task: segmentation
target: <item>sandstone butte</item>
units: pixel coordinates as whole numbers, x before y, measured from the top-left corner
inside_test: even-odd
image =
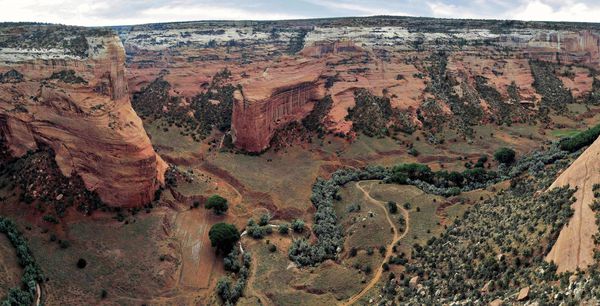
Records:
[[[155,152],[139,118],[131,106],[125,75],[125,55],[123,45],[117,36],[105,31],[105,34],[86,33],[88,46],[87,56],[74,56],[65,51],[54,48],[47,50],[24,48],[5,48],[0,51],[0,73],[15,69],[24,76],[22,81],[0,84],[0,131],[6,140],[12,155],[18,157],[43,145],[51,147],[55,153],[57,164],[64,175],[69,176],[75,173],[81,176],[87,188],[96,191],[104,202],[113,207],[133,207],[145,205],[153,199],[156,190],[164,180],[166,164]],[[73,70],[75,75],[84,79],[86,83],[68,82],[58,79],[50,79],[53,73]]]
[[[572,188],[578,188],[574,195],[576,199],[572,206],[574,213],[568,224],[563,227],[556,242],[546,258],[547,261],[553,261],[558,267],[557,272],[575,271],[579,268],[584,269],[594,263],[593,253],[595,247],[593,236],[597,231],[597,226],[595,222],[595,215],[590,206],[594,200],[593,185],[600,182],[600,137],[566,170],[565,170],[548,189],[569,185]]]

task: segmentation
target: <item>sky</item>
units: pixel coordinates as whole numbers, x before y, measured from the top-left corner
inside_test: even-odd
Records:
[[[453,18],[505,19],[560,21],[600,22],[600,1],[596,0],[422,0],[195,0],[7,0],[0,0],[0,21],[28,21],[45,22],[87,26],[124,25],[163,22],[203,20],[268,20],[383,15],[419,16]]]

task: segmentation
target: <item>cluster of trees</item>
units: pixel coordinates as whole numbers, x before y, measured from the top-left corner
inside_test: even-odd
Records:
[[[338,222],[336,214],[333,208],[333,202],[340,187],[352,181],[375,179],[382,179],[386,177],[387,173],[386,169],[382,167],[368,167],[362,170],[346,169],[342,169],[335,172],[329,180],[317,179],[312,189],[311,201],[317,210],[314,216],[314,222],[312,230],[317,238],[317,242],[312,246],[306,239],[295,239],[289,249],[289,258],[301,266],[315,265],[328,259],[334,259],[341,250],[343,245],[344,238],[342,229]]]
[[[62,70],[58,72],[54,72],[49,78],[50,79],[54,79],[59,80],[66,83],[73,84],[87,84],[88,82],[80,76],[76,74],[75,70],[69,69],[71,70]]]
[[[529,62],[534,81],[533,85],[537,92],[542,95],[541,103],[543,108],[553,109],[560,112],[566,111],[566,105],[574,101],[573,95],[569,89],[565,87],[562,81],[555,75],[556,64],[544,61],[530,60]]]
[[[312,111],[302,120],[302,124],[307,130],[317,132],[320,136],[324,135],[325,131],[322,124],[323,120],[328,113],[332,106],[333,101],[330,95],[328,95],[320,100],[316,102],[314,106]]]
[[[571,137],[566,138],[561,140],[559,144],[560,149],[570,152],[574,152],[584,147],[592,144],[600,135],[600,124],[599,124],[585,131],[579,133]]]
[[[374,95],[366,89],[360,88],[354,92],[355,106],[351,109],[348,110],[347,119],[353,123],[353,129],[361,132],[370,137],[381,137],[389,134],[388,127],[387,128],[388,122],[394,113],[394,111],[390,103],[390,99],[386,97],[381,97]]]
[[[238,300],[243,294],[244,289],[245,289],[250,271],[251,259],[251,254],[247,252],[243,254],[241,265],[239,262],[235,265],[236,271],[237,280],[234,281],[231,276],[222,277],[218,282],[216,288],[217,294],[225,305],[235,305]],[[228,255],[228,257],[239,257],[239,253],[237,253]],[[239,258],[234,259],[239,261]]]
[[[270,218],[270,214],[265,214],[260,217],[258,224],[253,219],[249,219],[246,228],[247,234],[251,237],[255,239],[262,239],[264,236],[269,235],[273,232],[273,228],[268,225]]]
[[[447,120],[454,121],[460,131],[464,134],[470,136],[473,134],[472,126],[480,123],[484,115],[483,109],[481,107],[478,96],[474,93],[472,89],[466,87],[466,83],[461,83],[463,94],[462,96],[457,94],[454,88],[456,84],[456,79],[447,71],[448,55],[444,50],[432,53],[428,60],[431,64],[427,68],[428,75],[431,79],[425,90],[435,96],[437,100],[444,101],[451,109],[453,116],[444,116]],[[441,126],[432,126],[437,130]],[[427,124],[431,127],[431,123]]]
[[[496,182],[499,178],[498,174],[494,171],[487,170],[483,167],[483,163],[477,163],[475,168],[471,169],[467,169],[462,172],[441,170],[433,172],[428,165],[416,163],[409,163],[407,164],[400,164],[395,166],[390,169],[389,174],[385,181],[393,183],[414,185],[429,193],[446,196],[451,196],[459,194],[463,190],[470,190],[483,187],[492,182]]]
[[[494,85],[489,83],[487,78],[482,76],[475,76],[475,88],[481,97],[490,105],[493,110],[491,113],[492,119],[499,125],[505,124],[509,126],[513,123],[513,119],[519,120],[523,122],[528,121],[528,115],[526,110],[520,103],[520,98],[517,92],[516,96],[514,93],[518,89],[514,81],[509,90],[513,92],[513,96],[511,98],[515,96],[518,100],[514,101],[516,103],[506,103],[504,98]]]
[[[215,128],[224,131],[230,130],[233,106],[233,93],[237,88],[227,82],[232,73],[228,70],[224,69],[217,73],[204,91],[193,98],[190,105],[183,105],[180,97],[170,95],[171,84],[164,80],[162,75],[139,91],[133,94],[132,105],[136,112],[143,118],[165,119],[167,123],[162,127],[165,132],[174,125],[185,130],[179,132],[184,136],[190,136],[195,141],[200,141]],[[194,113],[193,117],[189,116],[190,108]],[[220,102],[217,104],[211,103],[215,100]]]
[[[21,287],[17,288],[11,288],[6,298],[0,302],[3,305],[29,305],[33,304],[36,292],[36,288],[37,284],[43,282],[43,274],[40,267],[36,262],[27,244],[26,240],[22,235],[13,221],[3,217],[0,217],[0,233],[5,234],[8,238],[14,248],[15,248],[19,264],[24,270],[21,281]]]
[[[503,147],[499,149],[494,153],[494,158],[499,162],[505,164],[511,164],[515,159],[516,154],[514,150],[513,150],[509,148]]]

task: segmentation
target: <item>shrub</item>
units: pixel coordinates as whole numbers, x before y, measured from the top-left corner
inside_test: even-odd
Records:
[[[303,220],[299,219],[294,219],[291,224],[292,228],[295,231],[293,232],[301,233],[303,232],[305,228],[305,224]]]
[[[259,223],[257,223],[261,226],[264,226],[268,224],[271,218],[270,214],[268,213],[267,213],[260,216]]]
[[[224,214],[228,209],[228,204],[226,199],[218,195],[214,195],[210,197],[209,197],[207,201],[205,206],[207,209],[211,209],[213,210],[215,214],[220,215]]]
[[[66,240],[59,240],[59,244],[60,248],[65,249],[69,247],[70,247],[70,242]]]
[[[398,212],[398,208],[396,202],[392,201],[388,201],[390,202],[387,202],[389,212],[392,214],[396,214]]]
[[[233,248],[233,249],[224,259],[224,267],[226,271],[234,272],[236,273],[240,270],[241,266],[241,264],[239,258],[239,252],[238,248]]]
[[[45,215],[43,218],[43,220],[50,223],[57,224],[59,223],[58,219],[52,215]]]
[[[271,244],[269,244],[268,248],[269,252],[274,253],[277,249],[277,247],[275,245]]]
[[[265,227],[254,224],[249,226],[246,229],[247,232],[252,238],[257,239],[262,239],[267,233],[266,234],[266,229]]]
[[[87,261],[85,259],[81,258],[77,261],[77,267],[80,269],[82,269],[86,267],[87,265]]]
[[[280,225],[279,225],[278,229],[279,233],[283,235],[287,235],[289,231],[289,228],[287,224],[282,224]]]
[[[499,149],[494,153],[494,158],[499,162],[504,164],[508,164],[512,163],[515,159],[515,151],[509,148],[503,147]]]

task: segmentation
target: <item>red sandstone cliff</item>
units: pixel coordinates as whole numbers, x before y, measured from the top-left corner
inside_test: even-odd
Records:
[[[250,152],[260,152],[268,148],[271,139],[276,130],[288,123],[302,119],[312,110],[313,102],[324,97],[322,87],[319,83],[319,78],[322,72],[323,62],[302,62],[300,63],[285,63],[279,66],[269,68],[258,77],[246,80],[242,84],[244,92],[236,92],[232,118],[232,134],[235,145]]]
[[[118,37],[110,34],[86,36],[89,47],[87,56],[72,56],[60,50],[53,49],[45,52],[23,48],[6,48],[0,51],[0,74],[13,69],[24,75],[22,81],[0,84],[0,131],[7,141],[13,155],[20,156],[42,144],[50,146],[56,152],[56,161],[62,172],[68,176],[75,172],[80,175],[88,189],[97,191],[103,201],[111,206],[128,207],[141,206],[152,200],[155,191],[164,180],[165,163],[154,151],[140,119],[131,107],[125,77],[125,56],[123,47]],[[86,82],[57,78],[50,78],[53,74],[71,70]]]

